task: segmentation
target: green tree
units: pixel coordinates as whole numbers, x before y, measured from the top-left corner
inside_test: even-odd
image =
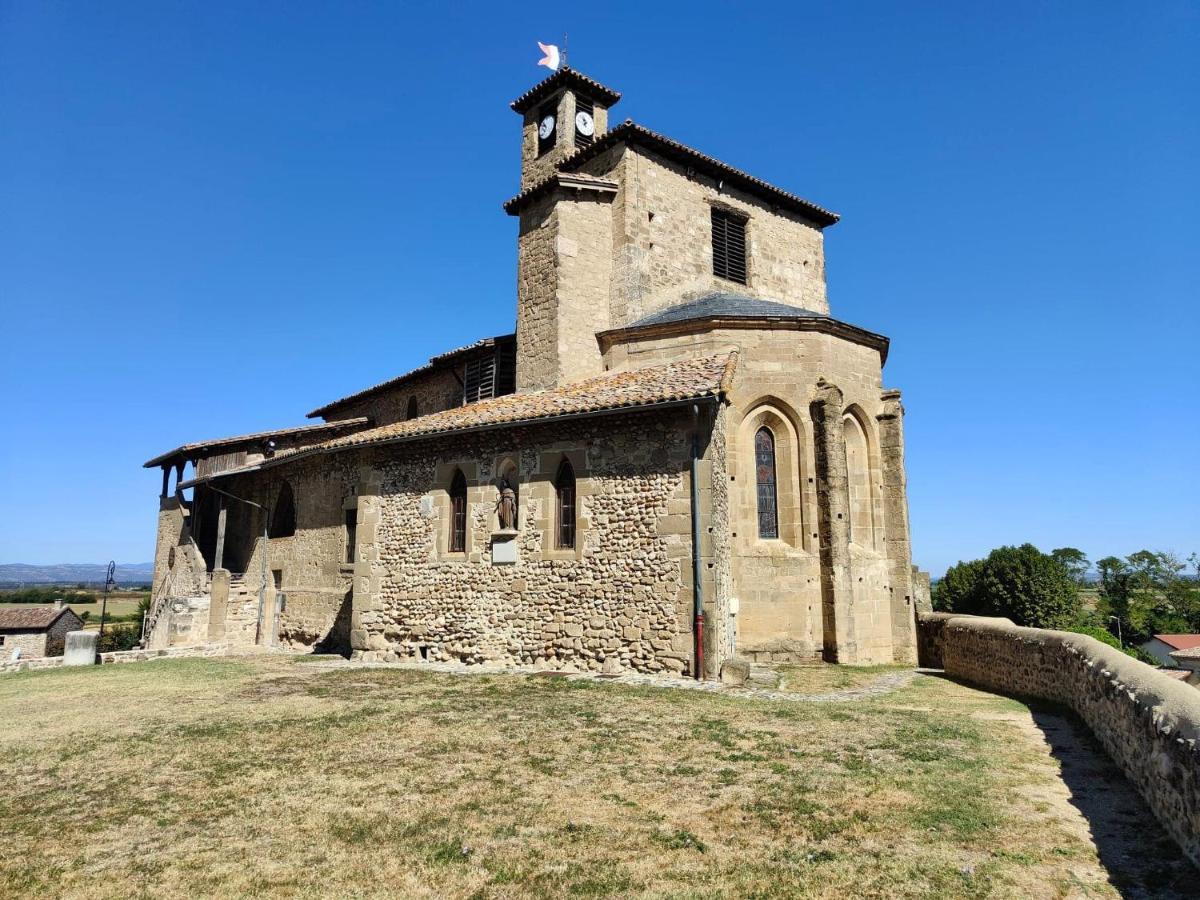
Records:
[[[1052,556],[1043,553],[1030,543],[1019,547],[1005,546],[992,551],[986,559],[958,563],[947,572],[934,591],[935,609],[959,613],[1006,617],[1019,625],[1047,628],[1065,628],[1080,620],[1081,608],[1077,586],[1062,564]]]
[[[1077,584],[1082,584],[1091,564],[1086,555],[1079,548],[1065,547],[1052,550],[1050,555],[1062,565]]]
[[[1006,546],[994,550],[985,562],[979,589],[993,615],[1006,616],[1019,625],[1058,629],[1067,627],[1079,618],[1081,610],[1077,585],[1058,561],[1028,543],[1017,547]]]
[[[932,589],[932,605],[935,610],[968,614],[983,614],[984,605],[979,595],[979,584],[984,564],[984,560],[961,561],[949,569]]]

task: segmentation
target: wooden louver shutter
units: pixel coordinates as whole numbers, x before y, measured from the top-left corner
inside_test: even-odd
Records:
[[[718,277],[744,284],[747,283],[745,220],[727,211],[714,207],[711,214],[712,222],[713,273]]]
[[[470,403],[496,396],[495,383],[495,355],[491,355],[472,360],[466,363],[464,371],[464,403]]]

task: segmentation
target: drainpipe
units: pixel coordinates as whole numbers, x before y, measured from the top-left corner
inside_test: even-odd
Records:
[[[693,404],[693,429],[690,466],[691,484],[691,521],[693,572],[694,630],[694,639],[695,679],[704,680],[703,629],[704,625],[703,594],[701,574],[700,518],[699,501],[698,470],[700,441],[699,436],[699,404]]]

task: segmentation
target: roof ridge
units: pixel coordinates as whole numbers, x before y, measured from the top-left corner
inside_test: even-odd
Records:
[[[596,156],[614,144],[631,137],[640,138],[657,146],[659,150],[678,155],[692,162],[718,171],[725,177],[738,182],[743,190],[765,194],[803,214],[822,227],[835,224],[841,219],[838,214],[698,150],[639,124],[628,118],[597,138],[592,144],[578,149],[557,163],[557,170],[566,171]],[[513,204],[518,197],[508,202]]]

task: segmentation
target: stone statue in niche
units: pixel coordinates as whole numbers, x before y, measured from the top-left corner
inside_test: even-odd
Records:
[[[512,531],[516,529],[517,509],[516,493],[506,475],[501,481],[499,498],[497,502],[497,511],[500,529],[506,531]]]

